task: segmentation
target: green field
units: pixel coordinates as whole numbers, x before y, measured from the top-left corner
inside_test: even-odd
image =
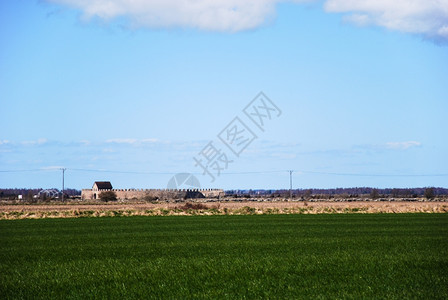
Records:
[[[294,215],[130,217],[22,220],[0,221],[0,298],[179,298],[354,298],[393,298],[448,299],[448,214],[346,214],[342,215]]]

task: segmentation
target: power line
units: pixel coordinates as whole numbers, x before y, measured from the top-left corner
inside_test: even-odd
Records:
[[[385,174],[363,173],[354,173],[332,172],[313,171],[305,170],[296,169],[292,170],[271,170],[251,171],[229,172],[221,172],[220,175],[231,175],[268,174],[289,172],[291,176],[294,173],[325,175],[340,176],[373,177],[447,177],[448,175],[443,173],[437,174]],[[88,172],[110,173],[125,174],[169,175],[173,175],[179,173],[187,173],[195,175],[202,175],[202,172],[175,172],[177,171],[169,172],[145,171],[130,171],[98,169],[70,168],[65,168],[63,169],[71,171]],[[54,171],[62,170],[61,168],[42,168],[38,169],[30,169],[8,170],[0,170],[0,172],[5,173],[35,172]]]
[[[93,169],[86,169],[72,168],[68,168],[68,170],[78,171],[93,172],[115,173],[132,174],[138,174],[161,175],[172,175],[180,173],[187,173],[195,175],[201,175],[204,173],[200,172],[167,172],[145,171],[119,171],[115,170]],[[252,171],[230,172],[221,172],[220,175],[224,175],[253,174],[260,174],[277,173],[281,173],[286,172],[283,170],[277,170],[273,171]]]
[[[65,178],[64,177],[66,176],[64,176],[66,169],[67,168],[62,168],[59,170],[62,170],[62,203],[64,200],[64,182]]]
[[[298,170],[295,172],[299,172],[309,174],[329,175],[340,176],[351,176],[378,177],[443,177],[448,176],[448,174],[382,174],[354,173],[350,173],[328,172],[324,172],[310,171]]]
[[[53,171],[57,169],[22,169],[20,170],[0,170],[0,172],[5,173],[12,173],[17,172],[15,173],[24,172],[31,172],[48,171]]]
[[[170,175],[180,173],[178,172],[162,172],[142,171],[121,171],[115,170],[95,169],[88,169],[72,168],[68,168],[68,170],[74,171],[93,172],[113,173],[132,174],[144,174],[163,175]]]
[[[293,170],[289,170],[290,180],[290,188],[289,190],[290,198],[292,198],[292,178]]]
[[[283,173],[286,171],[284,170],[278,170],[274,171],[250,171],[232,172],[222,172],[221,175],[230,175],[247,174],[261,174],[278,173]],[[203,174],[201,173],[200,173],[198,174]]]

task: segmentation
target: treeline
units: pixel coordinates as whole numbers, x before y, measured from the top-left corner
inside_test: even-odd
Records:
[[[23,198],[37,195],[37,194],[44,189],[40,188],[33,189],[21,188],[15,188],[13,189],[0,189],[0,198],[12,198],[10,197],[17,198],[21,194]],[[81,195],[81,191],[76,189],[64,189],[64,195],[71,197]],[[62,192],[58,189],[53,189],[56,190],[60,193]]]
[[[344,188],[322,189],[295,189],[291,191],[292,197],[313,197],[311,198],[320,197],[326,198],[333,197],[358,198],[364,196],[368,196],[371,198],[383,198],[387,197],[396,198],[416,198],[421,197],[432,198],[436,196],[444,196],[448,195],[448,189],[444,188],[436,187],[412,188],[388,188],[382,189],[367,187],[355,187],[353,188]],[[259,189],[255,190],[230,190],[226,191],[226,196],[258,196],[281,197],[288,197],[290,194],[290,190],[285,189],[275,190],[270,190]]]

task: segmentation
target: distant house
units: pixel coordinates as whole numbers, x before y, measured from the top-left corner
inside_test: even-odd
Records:
[[[99,199],[100,194],[104,191],[113,190],[113,188],[112,184],[108,181],[95,181],[93,185],[92,189],[82,189],[81,198],[83,200],[95,199]]]
[[[114,189],[109,181],[97,181],[95,182],[94,183],[92,189],[94,191],[109,190]]]

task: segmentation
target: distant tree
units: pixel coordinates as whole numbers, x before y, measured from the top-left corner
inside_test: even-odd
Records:
[[[99,194],[99,198],[103,201],[106,202],[113,201],[117,201],[117,194],[113,191],[104,191]]]
[[[26,201],[33,202],[34,200],[34,195],[32,191],[30,189],[26,194]]]
[[[375,199],[379,198],[379,193],[377,189],[372,189],[370,193],[370,195],[371,199]]]
[[[309,189],[303,192],[305,193],[303,194],[306,199],[309,199],[311,196],[313,191],[311,190],[313,189]]]
[[[425,195],[426,199],[430,200],[435,198],[435,193],[434,188],[430,187],[432,188],[426,188],[424,192],[424,197]]]
[[[400,190],[395,188],[393,190],[392,188],[391,195],[393,198],[398,198],[400,195]]]

